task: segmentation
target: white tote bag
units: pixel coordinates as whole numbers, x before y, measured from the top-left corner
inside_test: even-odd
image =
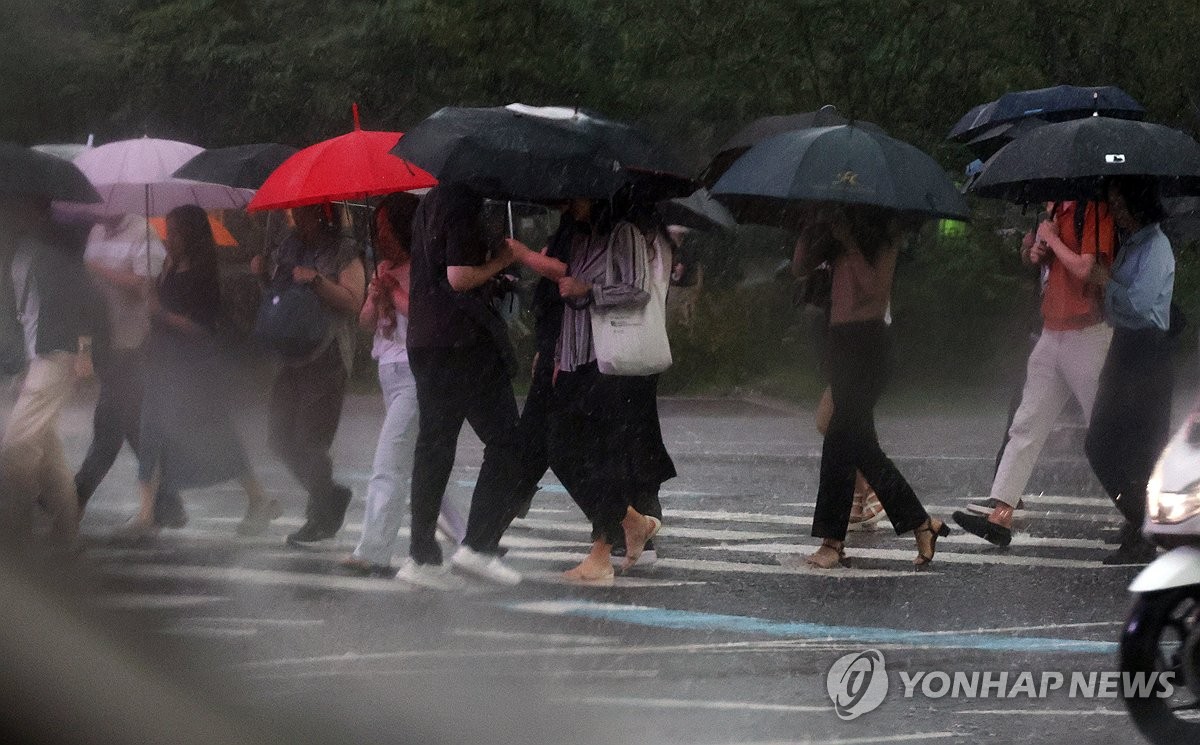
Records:
[[[602,374],[622,376],[642,376],[660,373],[670,367],[672,360],[666,326],[666,300],[670,277],[670,262],[664,257],[668,252],[661,244],[657,246],[652,260],[643,233],[628,223],[618,226],[610,238],[607,259],[606,284],[615,283],[615,258],[611,246],[618,230],[628,230],[633,234],[634,252],[634,285],[649,292],[649,301],[641,307],[590,308],[592,336],[599,370]]]

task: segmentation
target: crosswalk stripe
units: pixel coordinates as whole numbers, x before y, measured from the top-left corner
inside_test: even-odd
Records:
[[[657,568],[678,569],[690,571],[783,575],[807,574],[835,579],[856,579],[886,577],[925,577],[937,573],[931,572],[901,571],[897,570],[845,568],[834,571],[803,567],[792,568],[774,564],[698,559],[659,558],[653,566]],[[577,562],[583,558],[585,551],[573,552],[549,551],[524,551],[514,550],[508,554],[512,558],[536,561]]]

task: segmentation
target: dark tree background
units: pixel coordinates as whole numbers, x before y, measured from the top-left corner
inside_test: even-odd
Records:
[[[1114,0],[1063,4],[1017,0],[810,0],[640,0],[338,0],[0,0],[0,138],[23,143],[105,141],[147,134],[214,146],[271,140],[301,146],[349,130],[351,102],[359,102],[366,128],[404,130],[442,105],[576,104],[642,123],[698,170],[723,139],[753,117],[810,110],[830,102],[847,115],[872,121],[933,154],[954,174],[972,157],[942,137],[967,108],[1009,91],[1063,83],[1119,85],[1147,106],[1149,118],[1194,132],[1200,129],[1200,69],[1192,54],[1200,13],[1196,0]],[[1021,274],[998,207],[981,202],[973,228],[958,238],[926,234],[904,264],[895,302],[899,330],[917,357],[942,359],[947,370],[963,372],[989,362],[977,349],[1010,347],[1022,310],[1036,309],[1031,280]],[[713,285],[703,308],[715,325],[677,338],[686,359],[689,347],[704,364],[734,347],[740,360],[781,355],[779,340],[800,336],[780,312],[758,316],[734,290],[742,261],[709,246]],[[1197,261],[1181,250],[1178,293],[1197,319]],[[788,252],[782,242],[741,237],[742,250]],[[727,382],[771,367],[759,361],[722,375]],[[767,347],[749,347],[745,337],[765,337]]]

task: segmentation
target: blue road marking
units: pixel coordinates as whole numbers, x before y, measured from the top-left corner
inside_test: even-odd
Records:
[[[541,608],[558,607],[554,612],[565,615],[615,621],[648,627],[757,634],[779,637],[877,644],[893,644],[935,648],[1036,653],[1065,653],[1110,654],[1117,652],[1116,642],[1040,637],[1014,636],[980,633],[930,633],[911,630],[879,627],[844,626],[802,622],[778,621],[754,617],[697,612],[638,606],[624,606],[583,601],[568,601],[560,603],[516,603],[505,606],[512,610],[537,611]]]

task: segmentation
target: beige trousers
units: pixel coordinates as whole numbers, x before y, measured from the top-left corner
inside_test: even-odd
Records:
[[[78,500],[71,471],[66,461],[61,441],[56,430],[58,418],[75,387],[74,354],[57,352],[47,356],[38,356],[32,360],[17,400],[9,416],[0,445],[0,465],[3,469],[7,493],[3,502],[3,530],[27,537],[31,533],[34,508],[40,504],[50,517],[53,539],[70,542],[76,536],[78,528]]]
[[[1013,506],[1020,500],[1041,450],[1053,426],[1066,403],[1073,396],[1081,406],[1085,422],[1089,422],[1097,392],[1100,375],[1112,336],[1112,329],[1103,322],[1083,329],[1070,331],[1052,331],[1044,329],[1028,360],[1027,373],[1021,401],[1009,430],[1009,438],[996,473],[990,497]]]

